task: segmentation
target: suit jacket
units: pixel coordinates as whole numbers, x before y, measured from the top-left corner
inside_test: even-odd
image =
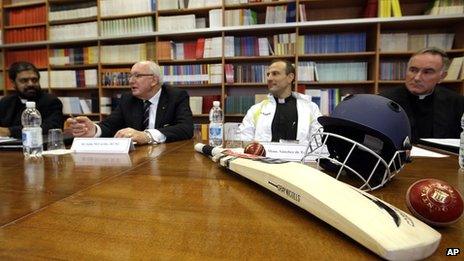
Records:
[[[22,135],[21,132],[22,126],[21,119],[21,115],[26,106],[24,105],[20,99],[18,94],[14,92],[14,94],[7,96],[0,100],[0,126],[9,128],[12,137],[20,139]],[[41,91],[36,101],[36,107],[39,111],[42,117],[42,126],[43,134],[47,134],[49,129],[58,128],[62,129],[64,120],[62,110],[62,102],[55,96]]]
[[[400,105],[405,111],[410,121],[412,130],[412,141],[417,143],[420,138],[459,138],[461,131],[461,120],[464,110],[464,96],[440,86],[436,86],[432,94],[433,104],[433,115],[431,115],[433,119],[433,137],[418,137],[416,134],[416,115],[412,108],[412,103],[416,101],[414,95],[409,92],[405,86],[388,89],[379,94],[394,101]]]
[[[170,142],[180,140],[189,139],[193,137],[193,122],[192,113],[189,104],[189,97],[186,91],[176,88],[167,87],[163,85],[156,113],[156,117],[155,128],[166,136],[166,142]],[[123,128],[130,127],[140,131],[143,131],[143,100],[139,99],[131,94],[123,94],[119,104],[115,110],[109,116],[99,123],[102,133],[101,137],[113,137],[117,131]]]

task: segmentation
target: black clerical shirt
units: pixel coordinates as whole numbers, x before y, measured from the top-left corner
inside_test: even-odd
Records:
[[[274,97],[276,101],[276,109],[272,124],[272,142],[279,142],[281,139],[286,140],[296,140],[297,132],[298,119],[298,115],[296,103],[296,98],[291,95],[284,99],[279,99]]]

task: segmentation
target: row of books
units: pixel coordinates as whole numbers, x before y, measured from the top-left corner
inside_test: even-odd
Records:
[[[222,0],[158,0],[158,10],[169,10],[184,9],[205,8],[203,7],[219,6],[222,4]]]
[[[402,13],[400,5],[399,0],[378,0],[378,17],[401,17]]]
[[[145,17],[127,18],[125,19],[107,20],[102,21],[102,28],[101,35],[104,36],[127,35],[128,34],[138,34],[149,33],[154,31],[154,22],[152,16],[143,16]]]
[[[163,72],[164,76],[164,82],[170,84],[213,84],[222,83],[223,73],[223,69],[222,64],[193,64],[189,65],[178,65],[160,66]]]
[[[265,24],[284,23],[296,22],[296,3],[294,2],[292,3],[287,4],[289,5],[284,5],[268,6],[266,9],[265,20]]]
[[[70,114],[75,115],[86,114],[90,114],[94,112],[96,112],[96,110],[94,110],[95,105],[93,99],[77,97],[73,96],[74,97],[67,97],[59,96],[58,98],[60,99],[63,105],[63,114],[69,115]]]
[[[58,5],[53,5],[55,4],[50,3],[49,12],[49,21],[57,21],[75,19],[91,17],[97,17],[97,1],[86,1],[88,2],[66,3],[62,3]]]
[[[270,49],[270,44],[267,37],[245,36],[243,37],[228,36],[224,37],[225,42],[224,47],[224,57],[247,56],[269,56],[271,48]]]
[[[255,104],[255,97],[252,95],[248,95],[246,96],[227,96],[226,100],[225,101],[225,113],[230,114],[246,114],[249,108]]]
[[[46,27],[44,26],[42,27],[38,27],[22,28],[5,30],[5,42],[8,43],[31,42],[36,41],[42,41],[46,40]]]
[[[313,102],[317,104],[320,110],[323,115],[330,115],[334,109],[342,99],[342,96],[339,89],[337,88],[328,88],[326,89],[307,89],[305,90],[305,94],[309,96]]]
[[[460,57],[456,57],[452,59],[449,67],[447,73],[447,77],[446,75],[445,80],[453,80],[464,79],[464,57],[462,56]]]
[[[115,69],[113,70],[104,70],[106,71],[101,73],[101,85],[106,87],[115,86],[128,86],[129,84],[130,70],[128,69]]]
[[[224,15],[224,25],[227,26],[233,26],[250,25],[254,25],[258,23],[257,16],[257,12],[253,10],[249,9],[234,9],[232,10],[225,10]]]
[[[282,34],[274,35],[273,38],[273,50],[271,47],[270,51],[272,54],[279,55],[294,55],[296,47],[295,48],[296,42],[296,34],[294,33],[288,33],[286,34]]]
[[[226,82],[229,83],[267,83],[267,75],[268,64],[226,64],[224,69],[225,71]]]
[[[403,60],[395,60],[391,61],[381,61],[380,66],[380,79],[383,80],[404,80],[406,75],[407,67],[407,61]]]
[[[445,33],[423,34],[394,33],[382,33],[380,41],[380,49],[385,52],[392,51],[396,51],[400,52],[407,51],[416,51],[428,47],[436,47],[440,48],[444,50],[448,50],[452,49],[455,34],[451,33]]]
[[[47,67],[47,50],[45,49],[32,49],[28,50],[14,50],[6,52],[5,53],[5,58],[6,66],[8,67],[13,63],[19,61],[28,61],[34,64],[36,67],[41,68]]]
[[[460,14],[464,13],[464,2],[461,0],[434,0],[433,5],[432,4],[430,9],[426,11],[426,14],[431,15],[455,14]]]
[[[193,14],[189,14],[187,15],[165,16],[158,16],[158,32],[169,32],[178,31],[191,30],[196,29],[196,22],[195,15]]]
[[[149,59],[155,55],[155,42],[148,42],[146,43],[137,44],[115,45],[105,45],[100,47],[101,54],[100,61],[103,63],[134,63],[138,61],[145,60]]]
[[[20,8],[8,9],[5,13],[5,20],[7,26],[12,26],[25,25],[41,23],[46,23],[46,10],[45,5],[41,6],[36,6]]]
[[[157,44],[157,55],[156,57],[160,60],[173,60],[196,59],[218,57],[222,57],[222,37],[214,37],[212,38],[200,38],[195,41],[180,42],[166,41],[159,41]]]
[[[49,33],[49,40],[71,40],[76,39],[76,36],[79,36],[79,38],[93,38],[98,37],[98,26],[97,22],[87,22],[83,23],[70,24],[60,25],[56,25],[50,26]]]
[[[91,46],[89,47],[66,48],[54,49],[50,49],[50,53],[49,62],[50,65],[74,65],[93,64],[97,64],[99,59],[99,50],[98,46]]]
[[[103,96],[100,97],[100,113],[107,115],[108,115],[113,111],[114,111],[119,104],[120,103],[121,95],[123,94],[119,93],[113,93],[113,96],[109,97]]]
[[[50,88],[60,88],[95,87],[97,86],[97,69],[89,69],[87,70],[54,70],[50,71]]]
[[[221,101],[221,95],[205,95],[203,96],[190,96],[189,98],[189,102],[191,110],[193,115],[208,114],[213,105],[213,101]]]
[[[356,33],[351,33],[325,34],[316,34],[298,35],[298,54],[317,53],[329,53],[352,52],[366,52],[366,32]]]
[[[367,81],[367,62],[316,62],[318,63],[310,61],[306,62],[302,61],[298,63],[297,74],[298,80],[302,82],[309,81],[321,81],[325,82],[330,81]]]
[[[156,6],[157,0],[133,0],[129,1],[125,0],[100,0],[100,13],[102,17],[109,16],[126,15],[143,13],[152,12],[156,11]]]

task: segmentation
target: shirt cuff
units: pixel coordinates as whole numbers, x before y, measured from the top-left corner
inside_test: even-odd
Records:
[[[152,135],[153,139],[156,143],[164,143],[166,140],[166,136],[159,131],[160,130],[154,129],[148,129],[145,131],[147,131]]]
[[[102,132],[100,126],[97,124],[95,124],[96,128],[96,133],[94,137],[97,138],[97,137],[101,137]]]

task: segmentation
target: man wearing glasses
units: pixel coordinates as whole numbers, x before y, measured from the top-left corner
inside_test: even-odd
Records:
[[[21,115],[25,107],[26,101],[34,101],[42,117],[42,130],[45,135],[49,129],[58,128],[62,128],[63,124],[62,104],[60,100],[55,96],[42,91],[40,84],[40,75],[38,70],[33,64],[23,61],[12,63],[9,69],[8,74],[15,91],[10,95],[6,96],[0,100],[0,136],[5,137],[13,137],[21,140],[21,131],[22,127],[21,120]]]
[[[423,49],[414,54],[409,60],[406,74],[405,85],[400,87],[388,89],[379,94],[396,102],[404,109],[408,116],[411,124],[412,132],[412,139],[413,143],[417,143],[420,138],[459,138],[461,130],[460,124],[460,120],[464,110],[464,97],[453,91],[437,85],[446,77],[449,64],[449,59],[444,51],[434,47]]]
[[[193,137],[193,124],[192,113],[189,106],[189,97],[186,91],[176,88],[166,87],[163,83],[163,77],[160,67],[155,63],[151,61],[141,61],[132,66],[129,82],[131,87],[131,94],[123,94],[119,104],[115,110],[106,118],[98,124],[96,124],[86,117],[82,116],[67,119],[67,124],[71,127],[73,135],[77,137],[128,137],[138,144],[154,144],[189,139]]]

